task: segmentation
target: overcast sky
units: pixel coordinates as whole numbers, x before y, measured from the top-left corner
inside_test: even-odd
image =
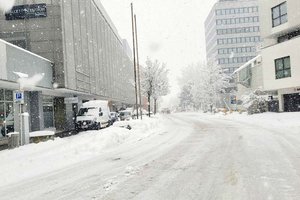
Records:
[[[102,3],[115,25],[121,37],[127,39],[132,47],[131,19],[130,10],[130,3],[133,2],[138,23],[140,56],[141,64],[143,64],[147,57],[165,62],[170,70],[170,77],[172,86],[171,93],[163,103],[167,103],[176,96],[178,91],[177,78],[180,74],[182,68],[194,62],[205,60],[205,45],[204,22],[211,8],[217,0],[131,0],[101,0]]]

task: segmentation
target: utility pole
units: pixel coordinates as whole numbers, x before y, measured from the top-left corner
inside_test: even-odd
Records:
[[[136,43],[136,47],[137,63],[137,70],[138,80],[139,96],[139,101],[140,115],[142,121],[142,105],[141,90],[140,74],[139,58],[138,42],[138,36],[136,15],[134,15],[135,29]]]
[[[136,61],[135,44],[135,33],[134,22],[133,7],[133,3],[131,3],[131,11],[132,25],[132,29],[133,45],[133,51],[134,61],[133,65],[134,67],[134,71],[135,87],[135,93],[136,101],[135,105],[137,117],[137,119],[139,118],[138,107],[138,102],[137,85],[137,78],[136,65]]]

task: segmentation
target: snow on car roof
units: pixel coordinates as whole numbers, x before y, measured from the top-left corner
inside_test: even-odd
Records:
[[[108,101],[102,100],[91,100],[93,101],[89,101],[82,104],[84,105],[81,107],[97,107],[106,106],[108,105]]]

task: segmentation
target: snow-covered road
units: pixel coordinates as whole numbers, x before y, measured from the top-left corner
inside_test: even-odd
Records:
[[[186,114],[167,115],[159,118],[160,124],[153,123],[157,131],[136,137],[130,138],[120,145],[89,157],[89,159],[56,169],[37,176],[25,177],[21,180],[4,184],[0,183],[0,199],[120,199],[153,200],[180,199],[229,200],[233,199],[240,200],[281,200],[300,199],[300,126],[296,124],[296,130],[284,126],[256,123],[254,119],[248,118],[240,119],[233,117],[214,116],[190,113]],[[10,152],[0,153],[0,159]],[[12,172],[20,172],[13,167]]]

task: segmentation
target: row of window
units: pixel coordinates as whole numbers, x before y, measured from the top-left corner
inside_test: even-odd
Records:
[[[255,17],[246,17],[236,18],[220,19],[216,20],[216,24],[219,25],[224,25],[237,24],[246,23],[259,22],[259,17],[257,16],[253,16]]]
[[[220,35],[229,34],[244,33],[257,32],[261,31],[260,30],[259,26],[252,26],[250,27],[245,27],[235,28],[221,29],[217,29],[217,34]]]
[[[245,63],[255,57],[251,56],[248,56],[246,57],[240,57],[226,58],[222,58],[218,59],[218,64],[228,64],[241,63]]]
[[[251,13],[258,12],[258,6],[253,6],[255,7],[247,7],[237,8],[221,9],[217,9],[216,11],[216,15],[230,15],[234,14]]]
[[[255,52],[257,51],[256,47],[252,47],[254,46],[250,47],[242,47],[230,48],[226,48],[218,49],[218,54],[220,55],[225,54],[238,53],[242,53]]]
[[[242,37],[228,38],[218,39],[217,42],[218,45],[229,44],[247,43],[252,42],[260,42],[260,37],[258,36],[253,36],[249,37]]]

